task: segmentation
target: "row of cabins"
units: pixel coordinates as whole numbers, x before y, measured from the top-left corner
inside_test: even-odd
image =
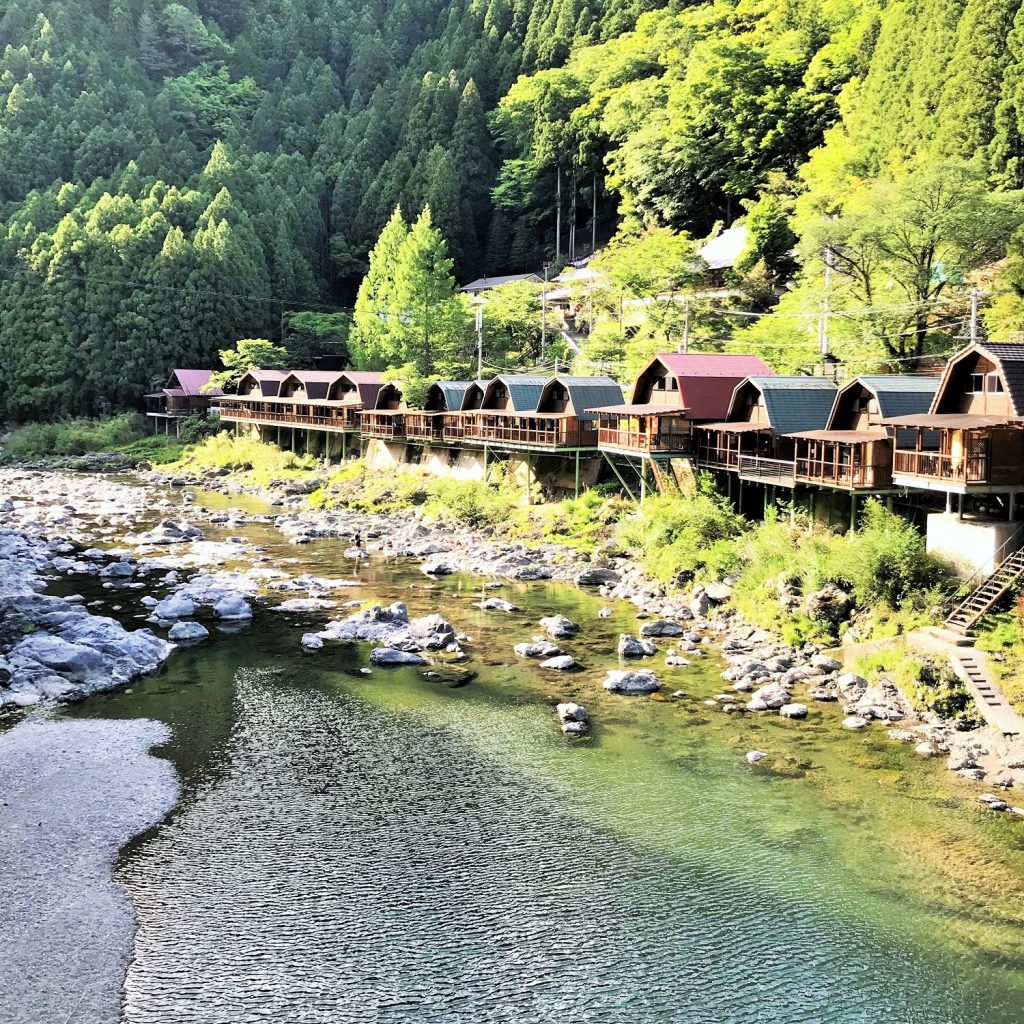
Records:
[[[513,450],[602,454],[610,460],[632,459],[636,465],[687,456],[699,468],[774,487],[813,486],[856,493],[889,493],[909,490],[945,492],[950,509],[954,497],[975,494],[1005,497],[1013,520],[1015,496],[1024,490],[1024,343],[972,345],[948,361],[942,376],[880,375],[858,377],[841,387],[822,377],[776,376],[758,357],[748,355],[663,353],[653,358],[637,377],[627,401],[619,385],[607,377],[500,375],[489,381],[439,381],[430,388],[422,408],[407,409],[401,386],[374,372],[252,370],[242,378],[237,394],[215,397],[223,421],[355,434],[361,437],[433,445],[484,445]],[[200,387],[194,371],[177,371],[163,394],[168,402],[192,410]],[[166,408],[157,415],[177,415]]]

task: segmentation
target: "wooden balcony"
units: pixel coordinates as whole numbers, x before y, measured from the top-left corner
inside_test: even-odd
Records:
[[[893,474],[897,476],[911,476],[925,480],[945,482],[962,485],[989,483],[989,460],[987,452],[956,456],[936,452],[903,450],[897,449],[894,455]]]
[[[359,420],[361,433],[366,437],[388,440],[406,439],[405,426],[406,416],[405,412],[380,411],[365,411],[360,414]]]
[[[648,454],[676,453],[687,456],[692,450],[692,434],[689,429],[681,430],[650,430],[642,428],[626,428],[603,426],[604,420],[598,430],[598,447]]]
[[[577,416],[554,414],[518,414],[502,412],[471,412],[462,414],[462,439],[512,448],[557,450],[566,449],[596,448],[598,441],[597,421],[581,421]]]
[[[417,411],[404,413],[405,427],[405,436],[407,440],[428,443],[436,443],[442,441],[444,437],[444,422],[445,414],[438,412]]]
[[[220,401],[220,415],[222,420],[230,422],[247,422],[266,425],[279,425],[339,431],[358,431],[361,406],[357,404],[341,405],[328,405],[324,403],[308,403],[296,404],[284,400],[277,402],[269,401],[251,402],[223,397]]]
[[[812,484],[846,490],[869,490],[890,488],[892,484],[892,473],[891,466],[887,464],[867,464],[852,457],[844,458],[818,457],[797,457],[795,475],[798,482]]]

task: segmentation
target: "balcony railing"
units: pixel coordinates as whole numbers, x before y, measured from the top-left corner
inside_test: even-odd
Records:
[[[814,483],[843,488],[858,488],[871,489],[891,486],[891,468],[883,463],[876,465],[848,460],[840,461],[826,457],[797,457],[795,477],[800,482]]]
[[[783,460],[767,458],[755,455],[738,455],[738,472],[740,476],[746,479],[764,483],[786,486],[792,486],[795,482],[795,466],[793,460]]]
[[[359,407],[334,407],[312,404],[306,404],[292,407],[282,404],[252,403],[220,399],[221,418],[228,421],[242,421],[293,426],[319,427],[338,430],[359,430]]]
[[[574,416],[533,417],[502,413],[467,413],[462,416],[462,437],[467,440],[526,447],[561,448],[579,448],[596,447],[598,442],[598,432],[595,424],[582,422]]]
[[[363,412],[360,416],[360,431],[366,437],[390,440],[405,437],[405,414],[397,414],[393,413],[383,414],[372,412]]]
[[[689,454],[692,450],[692,435],[689,430],[676,430],[650,431],[601,426],[598,431],[598,446],[642,452],[677,452],[681,454]]]
[[[444,414],[437,412],[407,412],[404,417],[405,421],[405,435],[407,439],[429,442],[442,440],[444,436]]]
[[[696,452],[696,461],[701,468],[712,469],[736,470],[742,453],[734,447],[716,443],[709,443],[705,441],[697,443]]]
[[[901,450],[897,449],[894,454],[893,474],[913,476],[954,483],[965,484],[978,483],[983,484],[989,482],[989,462],[987,453],[956,456],[934,452]]]

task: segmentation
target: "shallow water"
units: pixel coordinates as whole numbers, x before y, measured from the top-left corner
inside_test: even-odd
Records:
[[[474,638],[469,682],[427,680],[413,668],[360,673],[369,649],[338,644],[310,657],[299,652],[298,638],[324,616],[287,617],[262,611],[249,629],[174,655],[162,674],[122,694],[91,699],[70,714],[157,718],[171,725],[175,737],[165,750],[182,775],[183,798],[169,819],[124,851],[116,875],[135,905],[140,927],[124,993],[127,1024],[289,1021],[302,1022],[636,1021],[651,1022],[933,1022],[1019,1024],[1024,1017],[1024,823],[975,809],[977,793],[878,733],[843,734],[836,708],[815,709],[806,722],[727,717],[700,704],[721,688],[713,655],[694,667],[660,671],[667,690],[687,690],[682,701],[618,698],[599,689],[619,631],[637,629],[628,607],[601,621],[593,596],[542,584],[508,586],[499,593],[524,608],[516,616],[477,612],[478,583],[452,577],[430,590],[414,567],[373,563],[349,597],[407,600],[413,613],[439,610]],[[563,645],[587,665],[581,674],[557,678],[513,659],[510,645],[536,632],[535,619],[556,609],[585,625],[580,640]],[[354,575],[338,541],[290,549],[270,530],[255,531],[277,562],[334,576]],[[577,698],[591,710],[596,727],[582,744],[561,737],[551,703]],[[746,766],[742,754],[755,747],[771,752],[770,766]]]

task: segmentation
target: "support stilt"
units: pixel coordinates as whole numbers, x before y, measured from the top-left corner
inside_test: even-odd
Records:
[[[580,453],[578,448],[575,454],[575,478],[574,497],[578,499],[580,488]],[[1011,512],[1011,519],[1012,517],[1012,510]]]
[[[632,501],[636,502],[637,498],[612,460],[606,452],[602,451],[601,454],[611,468],[622,487],[625,492]]]

